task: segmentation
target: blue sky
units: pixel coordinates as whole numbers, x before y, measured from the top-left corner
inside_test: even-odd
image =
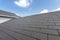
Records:
[[[26,16],[38,14],[45,12],[57,10],[60,10],[60,0],[0,0],[0,10],[3,10],[11,12],[21,16]]]

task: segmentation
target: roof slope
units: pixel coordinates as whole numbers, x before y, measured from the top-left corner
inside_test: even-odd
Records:
[[[14,40],[60,40],[60,11],[57,11],[57,12],[51,12],[46,14],[38,14],[38,15],[28,16],[28,17],[17,18],[10,21],[6,22],[0,25],[0,30],[4,30],[1,32],[6,33],[6,34],[4,34],[5,35],[7,34],[7,35],[9,35],[9,38],[7,38],[7,39],[11,40],[11,39],[13,40],[14,39]],[[2,38],[6,36],[2,36]],[[1,33],[0,33],[1,36]],[[9,38],[10,38],[10,39]]]
[[[20,17],[15,14],[10,12],[9,12],[1,10],[0,11],[0,16],[11,17]]]

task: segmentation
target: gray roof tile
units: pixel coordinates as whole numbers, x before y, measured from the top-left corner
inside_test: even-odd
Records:
[[[0,30],[3,30],[3,32],[6,31],[6,34],[7,32],[10,38],[10,34],[13,38],[15,38],[19,40],[20,40],[21,37],[21,40],[45,40],[43,39],[48,40],[60,40],[59,32],[60,33],[58,30],[60,30],[60,26],[59,28],[60,24],[60,21],[59,23],[60,19],[60,11],[55,11],[57,12],[52,12],[44,14],[39,14],[25,17],[21,17],[20,19],[20,17],[15,19],[13,19],[7,22],[0,24]],[[7,13],[7,15],[8,15],[8,14]],[[13,16],[13,15],[12,14],[12,16]],[[39,33],[40,33],[40,34],[39,35]],[[40,37],[40,38],[39,39],[39,37]]]

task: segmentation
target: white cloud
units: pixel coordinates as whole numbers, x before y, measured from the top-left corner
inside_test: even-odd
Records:
[[[56,8],[58,9],[56,9],[52,11],[60,11],[60,8]]]
[[[17,1],[14,1],[15,4],[21,7],[25,7],[23,8],[30,6],[30,5],[32,2],[32,0],[21,0]]]
[[[45,9],[41,11],[40,14],[43,13],[48,13],[48,11],[49,10]]]
[[[16,13],[17,16],[20,16],[20,14]]]

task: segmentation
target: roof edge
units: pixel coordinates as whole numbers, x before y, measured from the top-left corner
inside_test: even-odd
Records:
[[[60,11],[50,11],[52,12],[44,13],[38,14],[27,16],[25,16],[22,18],[27,17],[38,15],[47,14],[51,13],[60,12]]]
[[[0,13],[0,17],[12,18],[20,18],[18,17],[6,15],[1,15]]]

